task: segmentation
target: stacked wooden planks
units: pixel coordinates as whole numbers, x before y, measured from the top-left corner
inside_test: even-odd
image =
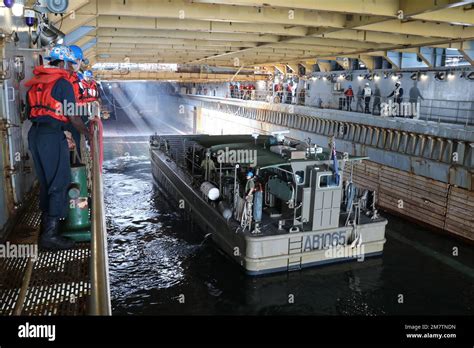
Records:
[[[383,207],[421,221],[426,222],[438,228],[443,228],[446,214],[446,210],[448,191],[449,185],[435,180],[416,175],[393,168],[384,166],[380,172],[379,201],[379,205]]]
[[[353,173],[353,180],[356,184],[358,188],[364,189],[375,190],[378,194],[379,188],[379,174],[381,165],[373,162],[367,161],[363,161],[362,163],[354,164],[352,169]],[[347,180],[349,179],[351,170],[350,164],[346,164],[344,175],[344,179]]]
[[[438,181],[365,160],[364,162],[353,166],[353,180],[359,188],[377,191],[377,203],[379,207],[450,232],[474,241],[474,192],[460,188]],[[345,168],[344,179],[348,179],[350,175],[350,164]]]
[[[447,211],[444,229],[468,239],[474,240],[474,192],[452,186],[451,185],[447,203]]]

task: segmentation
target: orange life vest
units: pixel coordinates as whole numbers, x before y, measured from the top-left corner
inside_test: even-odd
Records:
[[[82,83],[77,73],[75,72],[74,71],[71,75],[71,81],[73,88],[76,101],[76,102],[78,105],[82,105],[84,103],[82,102],[83,88]]]
[[[85,103],[90,103],[98,100],[99,93],[98,92],[98,87],[96,81],[93,80],[89,81],[89,82],[85,80],[82,81],[83,91],[81,101]]]
[[[35,68],[33,72],[35,76],[24,85],[27,87],[31,87],[27,94],[28,99],[31,111],[29,117],[33,119],[41,117],[48,116],[65,123],[69,123],[69,119],[64,114],[63,103],[53,98],[52,91],[55,84],[59,79],[63,78],[72,83],[72,78],[71,73],[63,69],[55,68],[49,68],[42,66],[40,66]]]

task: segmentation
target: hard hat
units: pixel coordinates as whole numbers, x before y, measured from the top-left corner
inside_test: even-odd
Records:
[[[369,85],[368,81],[366,84],[365,82],[365,86],[369,86]]]
[[[251,178],[255,175],[254,174],[252,171],[248,171],[246,176]]]
[[[401,84],[400,80],[399,82],[398,80],[395,84],[396,86],[400,86]]]
[[[56,45],[52,48],[48,57],[45,57],[46,60],[55,61],[55,60],[59,60],[67,62],[74,64],[77,64],[74,56],[72,52],[68,46],[59,44],[57,45]]]
[[[351,89],[353,87],[350,85],[347,87]]]
[[[82,60],[83,58],[83,52],[81,48],[79,46],[75,45],[74,45],[69,46],[69,47],[72,53],[76,60]]]
[[[93,77],[93,72],[90,70],[88,70],[84,72],[84,77],[87,78],[92,79]]]

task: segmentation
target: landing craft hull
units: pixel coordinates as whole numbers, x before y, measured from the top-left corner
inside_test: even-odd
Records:
[[[192,178],[161,150],[152,146],[151,151],[152,171],[154,179],[171,195],[180,207],[190,214],[196,222],[205,233],[211,233],[213,241],[232,259],[244,268],[247,274],[254,276],[271,273],[288,271],[340,262],[354,261],[381,255],[385,241],[385,227],[387,223],[385,219],[367,224],[359,225],[357,231],[360,236],[360,244],[353,247],[347,243],[353,232],[353,228],[346,226],[320,231],[309,231],[293,233],[284,233],[267,236],[243,234],[237,224],[229,222],[212,206],[203,198],[201,193],[192,187]],[[327,237],[331,243],[338,246],[322,250],[319,246]],[[345,240],[344,245],[338,245],[339,241]]]

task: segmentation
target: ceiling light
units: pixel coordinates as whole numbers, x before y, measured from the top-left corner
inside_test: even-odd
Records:
[[[14,16],[19,17],[23,16],[24,8],[24,0],[16,0],[11,9]]]

